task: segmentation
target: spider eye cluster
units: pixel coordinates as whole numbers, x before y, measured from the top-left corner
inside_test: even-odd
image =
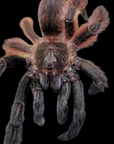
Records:
[[[53,69],[53,65],[49,64],[47,66],[46,64],[46,68],[49,70],[52,70]]]

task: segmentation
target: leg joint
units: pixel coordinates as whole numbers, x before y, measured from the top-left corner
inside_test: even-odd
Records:
[[[26,72],[26,76],[27,76],[33,79],[37,76],[37,74],[36,70],[33,69],[29,69],[27,73]]]
[[[2,58],[0,58],[0,62],[1,61],[4,63],[4,67],[7,67],[7,65],[6,61]]]
[[[82,63],[82,59],[78,57],[77,57],[75,62],[75,66],[78,68],[81,67]]]
[[[14,100],[14,104],[19,103],[23,105],[24,107],[25,105],[25,103],[20,100],[16,100],[15,102]]]
[[[31,90],[33,91],[38,90],[42,90],[41,89],[40,87],[36,87]]]
[[[69,74],[69,78],[70,82],[75,82],[73,81],[79,80],[79,76],[73,73],[70,75]]]

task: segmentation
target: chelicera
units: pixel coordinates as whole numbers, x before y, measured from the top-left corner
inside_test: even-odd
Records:
[[[42,126],[45,121],[43,114],[44,114],[44,104],[43,91],[51,87],[53,91],[55,91],[59,93],[57,100],[57,118],[59,124],[63,124],[67,121],[68,109],[67,105],[72,89],[73,103],[73,116],[71,124],[69,127],[68,131],[58,137],[59,140],[68,140],[72,139],[78,135],[83,124],[85,119],[85,108],[83,86],[78,74],[77,71],[80,70],[84,72],[91,78],[92,78],[93,82],[88,91],[90,95],[94,95],[100,92],[104,92],[104,88],[108,86],[107,79],[103,71],[97,66],[90,61],[81,58],[77,56],[77,52],[82,49],[91,46],[97,40],[98,34],[105,30],[109,23],[109,18],[107,10],[103,6],[99,6],[94,10],[92,15],[88,18],[85,8],[89,0],[41,0],[38,11],[38,18],[41,31],[43,37],[40,37],[34,32],[33,27],[33,20],[29,17],[23,18],[20,22],[20,26],[23,31],[25,35],[33,44],[32,46],[28,44],[20,38],[12,38],[5,40],[2,47],[5,51],[5,55],[0,59],[0,76],[7,67],[18,66],[23,66],[27,68],[27,72],[25,74],[22,78],[19,84],[11,111],[10,122],[7,124],[5,137],[4,144],[20,144],[22,135],[22,126],[24,119],[24,111],[27,97],[27,93],[29,86],[33,93],[33,103],[34,121],[37,125]],[[79,27],[78,22],[78,17],[80,13],[86,22]]]

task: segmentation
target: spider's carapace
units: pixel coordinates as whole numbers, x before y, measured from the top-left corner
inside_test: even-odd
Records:
[[[37,48],[35,54],[35,58],[36,64],[39,70],[39,72],[53,72],[58,73],[62,72],[63,68],[67,65],[69,56],[69,51],[66,45],[62,43],[58,42],[52,43],[48,43],[44,42],[40,44]]]

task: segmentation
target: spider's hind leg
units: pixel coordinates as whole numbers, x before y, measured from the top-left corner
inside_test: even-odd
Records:
[[[72,85],[73,97],[73,117],[72,122],[69,127],[68,131],[59,136],[58,139],[61,140],[66,141],[72,139],[78,135],[84,122],[85,118],[85,109],[84,98],[83,87],[82,83],[78,77],[76,80],[72,81]],[[70,79],[72,80],[76,78],[76,75],[75,75]]]
[[[15,55],[11,55],[13,56],[7,56],[0,58],[0,77],[2,75],[6,68],[13,67],[18,66],[16,67],[21,66],[29,66],[30,64],[29,65],[30,62],[26,59],[22,57]]]
[[[26,102],[27,92],[33,77],[34,77],[34,73],[32,71],[28,71],[22,78],[19,84],[16,94],[14,101],[14,103],[11,110],[10,120],[6,127],[6,132],[4,140],[4,144],[20,144],[22,140],[22,131],[23,129],[22,124],[24,120],[24,111]]]
[[[33,94],[33,114],[34,122],[40,126],[44,125],[45,121],[44,116],[43,118],[44,110],[44,103],[43,92],[39,83],[39,80],[36,78],[35,77],[32,81],[31,85],[31,89]]]

